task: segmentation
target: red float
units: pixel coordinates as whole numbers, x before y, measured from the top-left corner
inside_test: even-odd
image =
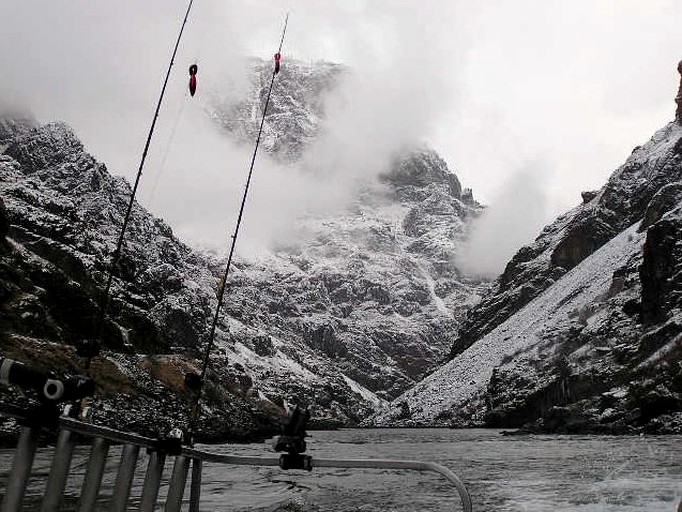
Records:
[[[192,64],[189,68],[190,79],[189,82],[189,90],[192,97],[195,95],[197,83],[196,79],[196,75],[198,71],[198,67],[196,64]]]

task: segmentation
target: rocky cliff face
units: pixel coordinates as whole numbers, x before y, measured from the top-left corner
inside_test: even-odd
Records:
[[[466,220],[481,210],[471,195],[463,197],[460,182],[436,153],[423,147],[398,155],[379,185],[361,189],[346,212],[309,216],[298,222],[307,241],[282,246],[269,261],[240,281],[245,291],[233,290],[241,311],[247,313],[249,325],[257,325],[264,333],[286,328],[313,349],[325,353],[348,376],[385,400],[393,397],[434,368],[445,356],[465,311],[476,301],[486,284],[465,279],[453,263],[453,253],[466,231]],[[275,82],[261,147],[279,159],[290,163],[300,158],[323,126],[325,98],[349,70],[332,63],[318,62],[313,65],[287,60]],[[253,61],[253,92],[243,101],[231,105],[214,104],[209,114],[233,137],[252,144],[257,133],[272,72],[270,62]],[[257,309],[268,303],[267,314],[254,312],[251,303]],[[307,169],[313,173],[326,169]]]
[[[634,152],[598,193],[584,195],[584,203],[545,228],[533,244],[518,251],[488,295],[468,313],[452,352],[453,360],[396,400],[390,411],[377,417],[378,423],[473,425],[525,428],[532,431],[571,432],[682,432],[682,315],[680,307],[681,227],[682,125],[672,122]]]
[[[475,302],[484,285],[463,278],[450,257],[466,230],[466,220],[481,209],[469,194],[463,197],[458,180],[434,152],[423,148],[397,158],[389,172],[373,187],[361,191],[348,209],[331,217],[312,216],[299,220],[308,237],[255,262],[237,260],[228,283],[228,295],[219,321],[205,405],[203,430],[207,438],[218,438],[270,427],[286,402],[314,404],[317,425],[355,424],[424,376],[446,356],[459,323],[469,305]],[[110,175],[104,166],[87,153],[69,127],[58,123],[39,125],[27,119],[7,118],[0,123],[0,194],[7,210],[7,245],[0,262],[0,325],[3,354],[59,371],[77,371],[80,365],[71,346],[74,341],[99,334],[99,306],[109,258],[114,248],[131,191],[125,180]],[[157,423],[162,429],[184,418],[183,372],[197,371],[224,261],[197,253],[176,239],[168,226],[135,203],[120,263],[114,271],[112,306],[101,330],[105,351],[95,371],[102,383],[95,404],[97,421],[147,431]],[[314,116],[321,116],[314,96],[337,70],[332,64],[314,68],[297,65],[300,69],[283,69],[282,75],[293,87],[275,94],[273,115],[289,129],[268,134],[266,147],[287,161],[298,157],[318,128]],[[252,135],[246,112],[256,112],[263,93],[256,80],[255,105],[247,102],[213,114],[233,134]],[[229,111],[240,119],[231,124]]]

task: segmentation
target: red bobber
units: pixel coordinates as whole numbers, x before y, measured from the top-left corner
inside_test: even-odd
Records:
[[[191,96],[195,95],[197,83],[196,79],[196,75],[198,71],[198,67],[196,64],[192,64],[189,68],[190,79],[189,82],[189,89]]]

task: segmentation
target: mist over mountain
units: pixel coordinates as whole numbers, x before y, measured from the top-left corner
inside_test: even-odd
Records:
[[[356,424],[429,373],[446,357],[463,316],[487,286],[485,281],[469,279],[460,272],[453,255],[466,235],[468,224],[482,209],[435,152],[415,142],[395,153],[385,144],[366,170],[320,165],[320,155],[334,155],[336,134],[321,133],[320,119],[329,114],[323,98],[331,78],[343,73],[337,65],[291,63],[282,70],[280,87],[274,90],[264,146],[277,165],[300,162],[299,179],[280,191],[292,198],[315,197],[315,203],[292,202],[292,210],[283,213],[288,225],[272,241],[270,253],[254,258],[238,257],[229,278],[225,305],[218,323],[202,426],[205,438],[214,439],[271,427],[286,403],[313,404],[316,425]],[[105,166],[91,157],[70,128],[60,122],[42,125],[29,118],[3,117],[0,134],[0,193],[6,209],[7,240],[2,257],[2,341],[4,353],[58,371],[78,371],[79,363],[71,346],[77,340],[98,335],[98,312],[107,268],[131,190],[125,179],[110,175]],[[135,203],[121,259],[114,273],[112,305],[104,326],[99,393],[94,403],[96,421],[113,422],[116,404],[126,403],[129,414],[116,420],[119,425],[146,431],[184,417],[183,372],[198,370],[224,261],[218,256],[197,252],[178,240],[169,226]],[[238,145],[248,143],[263,106],[263,63],[255,62],[253,90],[241,103],[214,105],[209,117]]]

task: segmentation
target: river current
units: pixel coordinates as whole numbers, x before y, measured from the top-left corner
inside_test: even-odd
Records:
[[[682,497],[682,436],[504,436],[493,430],[405,429],[348,429],[328,432],[311,432],[308,441],[308,453],[321,458],[374,458],[413,459],[437,462],[454,471],[467,485],[476,512],[675,512]],[[435,473],[419,473],[401,470],[315,469],[311,472],[283,471],[277,468],[238,467],[204,464],[201,511],[249,511],[416,512],[461,510],[455,489]],[[28,506],[37,505],[44,483],[44,477],[49,468],[49,452],[46,448],[38,454],[34,468],[37,476],[30,481]],[[75,502],[85,468],[87,447],[77,447],[66,494],[66,504]],[[197,447],[210,451],[243,455],[272,456],[269,444],[259,443],[244,445],[214,445]],[[102,489],[104,495],[111,494],[119,448],[113,447]],[[1,450],[0,484],[4,486],[11,461],[11,450]],[[139,496],[144,472],[144,457],[140,457],[132,496]],[[171,466],[168,462],[163,476],[170,477]],[[102,510],[106,510],[106,500],[102,500]]]

